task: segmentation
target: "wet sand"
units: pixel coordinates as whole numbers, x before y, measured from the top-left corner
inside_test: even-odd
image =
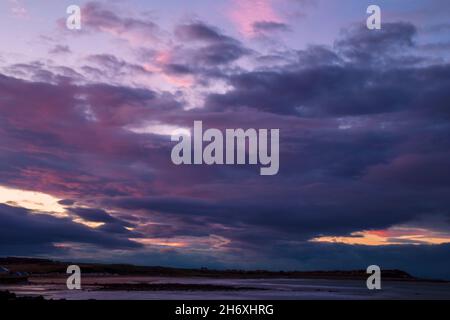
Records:
[[[68,290],[65,283],[67,278],[63,275],[59,276],[47,276],[31,277],[28,284],[0,286],[0,290],[8,290],[20,296],[42,296],[47,299],[57,299],[80,300],[88,299],[107,300],[213,300],[217,299],[230,300],[286,300],[309,299],[355,300],[366,299],[443,299],[450,300],[450,283],[403,281],[382,281],[382,291],[371,291],[366,288],[365,281],[359,280],[283,279],[246,279],[188,278],[180,278],[137,276],[86,276],[82,278],[82,290]]]

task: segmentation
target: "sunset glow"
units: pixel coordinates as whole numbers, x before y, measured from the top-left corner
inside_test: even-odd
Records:
[[[0,203],[26,208],[33,211],[40,212],[47,212],[52,213],[59,216],[67,216],[66,212],[63,206],[58,203],[61,199],[52,196],[44,193],[33,191],[29,191],[17,189],[9,188],[0,185]]]
[[[379,246],[392,245],[436,245],[450,243],[450,234],[424,229],[408,228],[398,228],[394,227],[386,230],[353,232],[349,237],[340,237],[326,236],[314,238],[309,241],[313,242],[338,243],[353,245]]]

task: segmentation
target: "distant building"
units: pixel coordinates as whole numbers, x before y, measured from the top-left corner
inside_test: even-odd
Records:
[[[0,274],[9,274],[9,270],[7,268],[0,266]]]
[[[28,274],[20,272],[16,272],[14,273],[10,272],[7,268],[0,266],[0,284],[8,284],[27,283],[28,281]]]

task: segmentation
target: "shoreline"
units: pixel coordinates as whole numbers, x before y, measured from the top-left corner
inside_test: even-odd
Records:
[[[367,290],[366,280],[294,279],[283,278],[279,279],[241,279],[192,277],[188,278],[175,277],[123,276],[92,276],[86,276],[81,279],[81,290],[68,290],[66,283],[67,277],[61,275],[31,277],[29,284],[22,284],[6,286],[0,286],[0,291],[8,290],[10,294],[3,294],[10,300],[18,299],[71,300],[356,300],[367,299],[371,300],[390,299],[441,299],[450,300],[450,284],[433,282],[391,281],[382,281],[382,290]]]
[[[53,276],[62,275],[66,276],[67,267],[70,265],[78,265],[84,276],[94,275],[98,276],[102,275],[109,276],[138,276],[157,277],[180,278],[207,278],[230,279],[312,279],[343,280],[358,280],[367,279],[368,275],[366,270],[345,270],[323,271],[280,271],[258,270],[239,270],[235,269],[221,270],[217,270],[205,268],[192,269],[155,266],[139,266],[127,264],[113,264],[70,262],[65,262],[34,258],[23,258],[9,257],[7,258],[0,258],[0,265],[17,272],[25,272],[34,277],[43,276]],[[404,271],[403,270],[381,270],[382,279],[392,281],[423,282],[436,282],[445,283],[450,281],[435,279],[424,279],[415,277]]]

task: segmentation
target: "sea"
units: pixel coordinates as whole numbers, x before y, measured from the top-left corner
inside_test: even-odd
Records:
[[[88,299],[101,300],[306,300],[350,300],[373,299],[446,299],[450,300],[450,282],[402,281],[383,281],[381,290],[368,290],[364,280],[290,279],[232,279],[202,278],[183,278],[120,276],[91,276],[82,278],[81,290],[68,290],[65,276],[59,276],[30,278],[29,283],[12,285],[0,285],[0,290],[7,290],[19,296],[42,296],[47,299],[84,300]],[[104,285],[113,284],[183,284],[228,286],[235,289],[229,290],[213,290],[201,291],[185,289],[177,291],[165,291],[105,290]]]

